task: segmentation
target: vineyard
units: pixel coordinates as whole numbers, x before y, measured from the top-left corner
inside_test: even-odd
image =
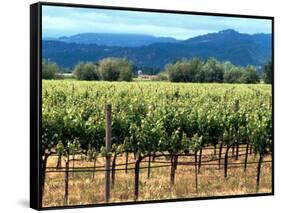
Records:
[[[42,90],[42,171],[42,187],[41,194],[44,206],[53,206],[163,199],[199,197],[219,195],[270,193],[272,188],[271,176],[272,162],[272,93],[270,85],[214,84],[197,84],[154,82],[91,82],[59,80],[44,80]]]

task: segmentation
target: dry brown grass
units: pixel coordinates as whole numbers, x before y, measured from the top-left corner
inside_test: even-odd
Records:
[[[214,166],[202,166],[200,174],[198,174],[198,193],[196,193],[195,182],[195,177],[194,166],[186,165],[178,165],[176,172],[175,186],[170,186],[170,167],[158,168],[151,169],[151,177],[147,179],[147,169],[142,169],[140,173],[139,200],[154,200],[180,198],[205,197],[214,196],[231,195],[256,194],[256,182],[257,164],[251,164],[245,173],[243,166],[236,168],[229,167],[227,180],[224,177],[223,165],[219,171],[217,164]],[[95,204],[104,202],[104,172],[97,172],[93,178],[93,172],[85,172],[74,173],[74,177],[70,171],[69,188],[69,200],[68,205]],[[43,203],[44,207],[51,206],[60,206],[64,205],[64,172],[58,173],[47,173]],[[133,201],[134,187],[134,170],[129,170],[127,174],[123,171],[116,171],[116,177],[115,186],[111,188],[111,202]],[[262,163],[260,186],[258,193],[270,193],[272,188],[271,163]],[[79,161],[74,164],[78,167],[87,166],[93,166],[93,162]],[[51,157],[48,161],[48,166],[56,166],[57,157]],[[193,161],[193,157],[180,157],[178,161]],[[250,155],[248,162],[258,161],[258,156]],[[241,156],[238,160],[230,159],[229,162],[244,162],[244,156]],[[117,164],[125,162],[124,156],[117,158]],[[104,164],[103,158],[99,158],[97,164],[98,167]],[[271,160],[271,156],[266,156],[263,161]],[[132,156],[130,156],[130,162],[134,162]],[[140,166],[147,166],[146,161]],[[202,153],[204,154],[212,151],[207,150]],[[158,163],[152,163],[152,166],[159,165]],[[133,168],[134,165],[130,165],[129,168]],[[164,158],[156,160],[166,160]],[[120,166],[119,168],[124,168],[124,166]]]

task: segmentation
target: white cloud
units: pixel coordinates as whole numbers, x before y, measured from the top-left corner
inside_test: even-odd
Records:
[[[243,33],[271,33],[271,20],[236,18],[227,17],[205,16],[176,14],[126,11],[122,11],[98,9],[76,8],[68,7],[43,6],[43,37],[58,36],[66,36],[75,34],[88,32],[119,33],[129,33],[148,34],[158,36],[169,36],[181,39],[186,39],[194,36],[231,28]]]

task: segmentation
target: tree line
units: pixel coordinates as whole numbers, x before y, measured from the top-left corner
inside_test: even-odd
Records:
[[[79,62],[74,68],[72,72],[73,76],[78,80],[89,80],[87,81],[93,80],[116,81],[132,81],[134,72],[134,67],[132,62],[125,58],[105,58],[96,63],[90,62]],[[59,79],[64,78],[63,73],[61,69],[55,62],[43,60],[42,63],[42,79]]]
[[[264,66],[260,74],[253,65],[249,65],[245,67],[236,66],[229,62],[220,62],[213,58],[210,58],[206,60],[201,60],[198,58],[193,58],[191,59],[181,59],[166,65],[163,71],[152,79],[158,81],[183,82],[197,82],[201,83],[206,82],[229,83],[258,83],[262,81],[265,83],[272,83],[272,62],[270,61],[266,64]],[[72,72],[74,78],[78,80],[93,80],[116,81],[132,81],[133,77],[136,76],[136,68],[132,62],[125,58],[105,58],[97,62],[79,62],[74,68]],[[63,70],[55,62],[43,60],[42,65],[42,79],[60,79],[65,78]]]
[[[244,67],[236,66],[229,62],[220,62],[213,58],[208,59],[204,61],[197,58],[194,58],[189,60],[185,59],[182,59],[170,64],[167,64],[163,73],[158,74],[161,79],[166,77],[168,81],[175,82],[207,82],[230,83],[258,83],[262,80],[266,83],[272,83],[272,76],[271,78],[272,71],[272,64],[273,63],[269,62],[264,66],[262,74],[259,74],[254,66],[250,65]]]

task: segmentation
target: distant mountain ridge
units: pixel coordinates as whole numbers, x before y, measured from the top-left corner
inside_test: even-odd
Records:
[[[149,35],[135,34],[122,34],[102,33],[80,33],[82,34],[78,34],[67,37],[66,36],[57,38],[52,40],[60,41],[68,43],[89,44],[94,44],[108,46],[129,47],[138,47],[148,45],[155,43],[174,43],[179,41],[175,39],[170,37],[158,37]]]
[[[54,40],[43,40],[43,57],[54,61],[59,65],[66,68],[71,68],[81,61],[97,61],[106,57],[126,57],[134,62],[138,68],[147,67],[163,69],[166,64],[181,58],[187,58],[198,57],[202,59],[213,57],[221,61],[229,61],[236,65],[245,66],[249,64],[256,66],[261,66],[271,59],[272,49],[272,38],[271,34],[253,34],[253,35],[241,33],[231,29],[227,29],[216,33],[211,33],[194,37],[186,40],[181,41],[169,38],[129,34],[124,40],[120,34],[116,37],[111,34],[106,36],[102,35],[97,36],[90,35],[91,39],[87,40],[84,36],[64,37]],[[101,40],[96,40],[98,36],[104,38]],[[139,41],[133,46],[134,41]],[[153,41],[154,38],[154,43],[148,43]],[[126,40],[126,43],[122,42]],[[91,43],[95,41],[97,43]],[[142,44],[146,42],[148,44]]]

